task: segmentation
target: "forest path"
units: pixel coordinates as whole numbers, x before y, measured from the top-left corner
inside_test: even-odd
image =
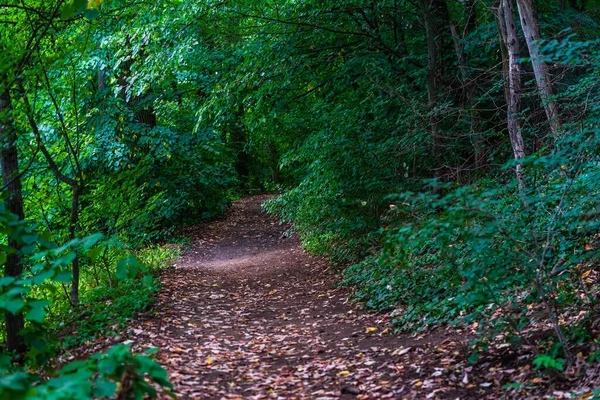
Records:
[[[156,359],[167,369],[179,398],[208,399],[262,399],[415,398],[466,397],[460,376],[455,376],[456,386],[448,386],[448,380],[454,363],[452,342],[442,334],[416,337],[400,337],[386,334],[389,317],[359,313],[347,300],[348,290],[335,288],[333,275],[327,271],[327,260],[310,256],[303,252],[298,239],[285,237],[285,227],[261,212],[261,203],[269,197],[258,196],[235,202],[226,218],[188,230],[192,244],[174,267],[164,271],[162,278],[163,288],[150,315],[142,316],[131,325],[129,335],[136,348],[155,346],[161,348]],[[433,352],[433,347],[445,349]]]

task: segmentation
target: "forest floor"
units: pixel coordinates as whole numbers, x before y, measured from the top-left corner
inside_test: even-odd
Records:
[[[466,330],[437,330],[427,334],[399,336],[390,333],[390,316],[363,312],[348,300],[349,289],[336,287],[336,280],[325,259],[310,256],[303,252],[298,238],[285,236],[287,227],[261,212],[261,204],[267,197],[257,196],[235,202],[227,216],[219,220],[187,230],[192,243],[174,266],[163,271],[161,278],[163,287],[152,310],[133,321],[126,336],[135,348],[158,347],[157,359],[167,370],[179,398],[208,399],[258,399],[269,398],[292,399],[451,398],[497,398],[506,379],[501,369],[495,374],[493,365],[486,363],[478,366],[480,373],[467,363],[466,339],[471,333]]]

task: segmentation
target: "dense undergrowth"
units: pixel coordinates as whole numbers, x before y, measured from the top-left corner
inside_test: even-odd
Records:
[[[173,251],[156,246],[135,252],[115,248],[114,242],[102,241],[102,235],[97,234],[81,239],[74,239],[59,247],[50,241],[47,233],[41,232],[32,224],[19,219],[1,206],[0,221],[4,231],[21,249],[28,264],[27,271],[18,278],[3,277],[0,283],[2,290],[0,306],[12,313],[22,312],[26,320],[22,335],[28,348],[18,360],[5,353],[0,358],[0,396],[12,399],[69,399],[121,395],[138,398],[148,395],[155,396],[157,392],[152,383],[168,392],[169,384],[166,373],[158,364],[143,355],[133,355],[126,345],[117,345],[84,361],[75,361],[55,370],[52,361],[60,352],[68,352],[70,347],[91,341],[98,337],[117,333],[124,328],[127,319],[148,307],[153,302],[153,294],[159,289],[156,273],[177,254]],[[68,305],[69,295],[64,286],[73,278],[68,265],[79,256],[89,270],[81,279],[83,291],[78,305],[74,308]],[[109,256],[115,257],[117,262],[102,266]]]
[[[296,187],[266,204],[266,209],[294,223],[308,250],[328,256],[341,267],[344,284],[353,288],[354,298],[368,308],[392,313],[397,330],[411,332],[447,324],[479,326],[481,334],[472,359],[490,339],[501,337],[510,343],[518,343],[533,333],[549,332],[552,338],[539,342],[537,365],[562,370],[574,360],[574,348],[587,354],[591,362],[596,361],[599,315],[598,311],[599,209],[596,199],[600,191],[599,146],[600,100],[591,88],[597,88],[600,80],[595,64],[577,83],[573,83],[563,95],[571,102],[567,107],[575,116],[572,123],[565,124],[560,139],[517,162],[510,162],[496,172],[473,178],[470,183],[443,182],[437,179],[388,185],[379,164],[360,165],[348,154],[347,162],[341,162],[324,151],[316,159],[309,149],[305,154],[313,160],[305,179]],[[548,57],[558,62],[588,63],[598,59],[597,41],[547,46]],[[573,52],[582,49],[595,49],[583,59]],[[387,141],[371,143],[375,149],[386,149]],[[320,143],[327,149],[339,151],[339,144]],[[515,168],[522,171],[515,177]]]
[[[17,397],[42,396],[43,390],[83,390],[88,396],[120,392],[115,383],[127,373],[135,377],[133,386],[154,395],[136,367],[167,385],[161,372],[147,360],[119,348],[64,372],[70,379],[41,374],[56,353],[108,334],[117,333],[135,313],[147,308],[159,286],[156,275],[177,252],[157,244],[174,241],[179,227],[208,220],[224,212],[232,199],[249,193],[276,191],[282,194],[267,204],[267,209],[293,225],[309,252],[330,256],[357,300],[369,308],[392,313],[398,330],[412,331],[447,324],[481,327],[480,349],[499,336],[516,344],[533,331],[551,333],[537,349],[536,365],[556,370],[570,368],[580,352],[595,361],[598,335],[598,228],[600,85],[600,17],[598,0],[558,2],[521,0],[465,1],[342,0],[332,4],[320,1],[242,2],[214,1],[197,2],[161,1],[126,4],[120,1],[36,1],[0,4],[0,132],[4,206],[1,223],[0,332],[3,371],[13,378],[0,379],[0,388]]]
[[[86,285],[86,291],[82,294],[80,307],[74,308],[64,302],[57,301],[53,302],[57,307],[48,309],[49,314],[50,330],[56,333],[61,342],[61,346],[67,349],[71,347],[84,344],[106,336],[118,336],[127,327],[127,323],[138,313],[146,310],[153,304],[155,295],[160,289],[159,274],[161,269],[171,266],[179,254],[177,247],[167,247],[155,245],[132,253],[140,265],[140,270],[133,279],[124,279],[118,276],[111,266],[125,258],[117,256],[107,265],[91,277],[93,281]],[[102,248],[102,262],[106,263],[108,250]],[[93,270],[95,265],[88,266]]]

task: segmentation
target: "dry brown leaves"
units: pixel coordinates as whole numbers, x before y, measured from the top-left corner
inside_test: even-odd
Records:
[[[396,336],[390,333],[390,316],[361,313],[347,299],[347,290],[336,288],[325,260],[309,256],[303,252],[297,239],[284,237],[285,228],[260,212],[260,204],[266,197],[255,197],[235,203],[227,218],[187,231],[194,238],[191,247],[173,268],[165,270],[162,277],[163,288],[152,311],[133,321],[122,341],[132,342],[134,349],[161,348],[156,359],[166,368],[180,398],[205,399],[328,399],[351,398],[361,399],[410,398],[497,398],[503,393],[502,386],[513,381],[520,371],[504,368],[502,363],[483,362],[475,368],[466,362],[465,341],[472,331],[451,330],[411,336]]]

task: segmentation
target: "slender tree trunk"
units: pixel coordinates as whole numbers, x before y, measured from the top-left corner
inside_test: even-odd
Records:
[[[476,97],[477,83],[476,79],[472,79],[467,72],[467,62],[457,25],[455,22],[451,22],[450,27],[455,48],[460,75],[462,82],[464,97],[468,105],[470,118],[471,136],[474,140],[475,160],[475,164],[476,168],[480,168],[483,164],[483,147],[481,122],[478,114]],[[467,26],[467,33],[475,27],[469,24]],[[470,20],[475,18],[468,18]]]
[[[69,236],[72,241],[76,236],[76,227],[79,215],[79,199],[81,188],[77,183],[72,185],[72,200],[70,221],[69,228]],[[72,283],[70,293],[70,304],[74,307],[78,305],[79,301],[79,283],[80,271],[79,267],[78,256],[76,256],[72,263]]]
[[[250,188],[250,169],[251,157],[246,150],[247,134],[243,121],[244,112],[244,108],[240,100],[238,108],[234,113],[234,121],[230,124],[229,135],[229,143],[234,152],[236,158],[234,164],[235,169],[239,179],[241,189],[248,192]]]
[[[547,64],[542,61],[539,46],[539,42],[541,39],[539,25],[533,5],[531,0],[516,0],[519,13],[521,24],[528,48],[533,68],[537,86],[546,115],[548,119],[551,131],[555,139],[558,138],[561,125],[557,103],[553,99],[553,88],[549,73]]]
[[[521,98],[520,69],[519,59],[520,59],[518,39],[513,9],[512,0],[502,0],[498,10],[500,18],[499,23],[503,25],[501,30],[508,54],[508,77],[507,84],[508,88],[507,111],[507,126],[515,160],[520,160],[524,158],[526,154],[521,130],[519,125],[518,116]],[[516,171],[518,180],[522,182],[522,165],[517,165]]]
[[[508,82],[509,78],[509,61],[508,50],[506,44],[507,39],[507,35],[504,16],[503,11],[502,0],[498,0],[492,9],[495,17],[498,32],[499,40],[500,54],[503,74],[503,78],[506,83],[504,86],[504,95],[506,103],[508,104],[510,95]]]
[[[430,130],[432,138],[432,153],[435,164],[436,176],[440,174],[443,166],[442,155],[442,135],[440,125],[440,118],[437,114],[438,98],[438,94],[441,78],[441,63],[440,61],[442,44],[440,44],[441,38],[439,26],[440,22],[438,6],[433,0],[420,0],[420,4],[422,11],[427,43],[427,92],[428,98],[427,107],[429,116]]]
[[[98,92],[103,92],[106,88],[106,78],[103,70],[99,67],[97,69],[97,76]]]
[[[273,183],[278,184],[280,183],[279,168],[279,159],[280,159],[278,155],[276,146],[272,142],[268,141],[266,145],[266,149],[268,154],[269,164],[271,172],[271,176]]]
[[[74,239],[79,215],[79,201],[80,195],[84,187],[84,182],[75,178],[70,178],[62,173],[44,144],[36,121],[33,112],[33,110],[23,86],[18,80],[26,115],[31,128],[39,144],[40,150],[47,162],[50,169],[58,180],[71,186],[72,190],[72,199],[69,228],[69,239]],[[70,302],[72,306],[76,306],[79,301],[79,260],[77,255],[72,263],[72,283],[70,293]]]
[[[0,151],[3,185],[7,187],[8,195],[6,202],[7,209],[21,220],[24,219],[22,188],[19,172],[18,161],[17,136],[13,121],[10,93],[7,87],[0,86],[0,145],[2,146]],[[8,350],[23,353],[26,349],[24,340],[20,333],[24,327],[24,319],[22,313],[14,314],[5,312],[6,324],[7,344]],[[8,253],[5,265],[5,276],[18,277],[22,274],[21,256],[19,252],[20,247],[14,239],[8,238],[8,246],[18,251],[14,253]],[[3,75],[1,84],[7,81]]]

